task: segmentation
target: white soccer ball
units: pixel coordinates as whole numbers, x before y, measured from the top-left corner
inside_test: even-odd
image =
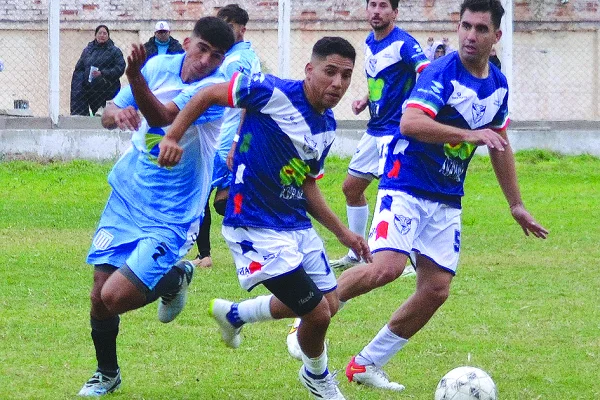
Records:
[[[439,382],[436,389],[434,397],[435,400],[495,400],[498,398],[496,385],[490,376],[484,371],[478,368],[467,366],[462,366],[454,369],[447,373]]]

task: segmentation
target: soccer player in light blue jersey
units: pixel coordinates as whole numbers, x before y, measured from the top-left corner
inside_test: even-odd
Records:
[[[339,310],[335,275],[329,266],[322,241],[312,226],[308,213],[335,234],[339,241],[369,261],[371,257],[365,238],[350,231],[329,208],[315,181],[323,174],[324,162],[335,136],[336,123],[331,108],[338,104],[350,84],[356,54],[351,44],[339,37],[325,37],[314,45],[311,59],[305,68],[305,81],[283,80],[270,75],[256,74],[250,77],[237,72],[229,84],[217,85],[199,92],[177,118],[161,144],[160,162],[169,165],[176,163],[181,155],[181,149],[176,142],[189,124],[209,105],[217,104],[246,109],[233,162],[233,178],[222,231],[232,253],[241,287],[249,290],[261,284],[273,294],[236,303],[221,299],[213,299],[210,312],[220,326],[222,338],[228,346],[235,348],[240,345],[242,326],[248,323],[301,316],[302,321],[298,329],[298,338],[302,352],[303,365],[299,372],[300,382],[318,399],[344,400],[333,375],[329,373],[324,340],[331,318]]]
[[[402,107],[414,86],[417,75],[430,63],[418,42],[409,34],[395,25],[395,21],[398,15],[398,0],[366,0],[366,12],[372,31],[367,37],[365,43],[365,70],[368,86],[368,95],[352,103],[352,109],[355,114],[359,114],[368,107],[371,116],[365,133],[362,137],[348,167],[348,172],[342,187],[346,199],[348,226],[354,232],[365,236],[369,215],[369,207],[364,192],[372,181],[380,178],[389,143],[397,131],[402,113]],[[361,262],[350,250],[343,258],[330,262],[334,268],[344,269]]]
[[[219,9],[217,16],[229,24],[234,33],[235,43],[227,53],[220,69],[228,80],[237,72],[247,75],[252,75],[261,71],[260,62],[249,41],[243,40],[249,18],[248,13],[236,4],[229,4]],[[242,110],[237,108],[226,108],[221,129],[219,147],[214,162],[213,179],[212,186],[216,191],[213,203],[215,211],[224,216],[231,178],[231,173],[226,163],[227,156],[231,148],[234,137],[237,133],[242,116]],[[198,248],[198,256],[192,261],[197,267],[207,268],[212,266],[210,237],[211,217],[210,206],[207,201],[202,222],[196,243]]]
[[[429,320],[448,297],[451,282],[456,272],[461,244],[461,200],[466,170],[477,146],[484,145],[488,148],[492,165],[513,217],[527,235],[545,239],[549,232],[535,220],[523,206],[516,175],[514,156],[507,139],[506,128],[508,124],[508,89],[506,79],[499,70],[488,61],[491,48],[501,38],[500,24],[504,11],[500,0],[466,0],[461,4],[458,30],[459,50],[435,61],[422,72],[407,102],[400,124],[400,130],[391,142],[379,188],[375,214],[369,236],[369,244],[374,257],[373,264],[356,266],[345,271],[338,279],[340,300],[346,301],[393,281],[401,275],[410,253],[414,251],[416,260],[416,291],[393,314],[388,322],[371,341],[347,364],[346,373],[348,380],[373,387],[401,391],[403,386],[389,380],[382,368]]]
[[[97,370],[79,392],[79,396],[99,396],[115,391],[121,385],[121,374],[117,360],[116,341],[119,330],[120,314],[146,305],[162,297],[157,314],[162,322],[170,322],[180,313],[185,303],[188,286],[193,274],[193,264],[179,261],[192,246],[202,214],[202,206],[207,201],[223,108],[216,106],[206,110],[194,120],[180,142],[186,152],[179,165],[169,169],[158,166],[159,142],[176,116],[199,89],[226,81],[218,69],[234,40],[231,28],[219,18],[206,17],[197,21],[191,36],[184,40],[185,54],[159,55],[147,60],[143,45],[133,45],[126,72],[130,85],[123,88],[102,114],[103,127],[134,130],[131,147],[117,162],[107,178],[112,190],[102,215],[87,258],[88,263],[94,265],[94,282],[91,293],[91,334],[96,352]]]

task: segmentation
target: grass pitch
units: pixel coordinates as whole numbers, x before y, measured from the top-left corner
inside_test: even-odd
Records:
[[[588,156],[566,157],[544,152],[518,153],[517,165],[524,202],[537,219],[551,231],[546,241],[526,237],[511,217],[487,158],[477,156],[469,168],[464,205],[461,262],[447,302],[430,322],[385,368],[391,377],[407,386],[403,393],[386,393],[348,384],[342,371],[351,356],[358,352],[386,322],[393,310],[414,290],[414,278],[402,278],[387,286],[353,300],[334,318],[328,335],[330,370],[339,369],[340,388],[348,399],[432,399],[437,381],[453,367],[469,364],[485,369],[497,383],[501,399],[600,399],[598,368],[600,357],[600,276],[598,270],[600,251],[600,160]],[[72,399],[96,367],[89,330],[89,293],[93,271],[84,261],[96,223],[109,193],[106,176],[112,165],[86,162],[42,163],[0,162],[0,399]],[[123,315],[118,347],[124,385],[109,399],[310,399],[296,378],[300,363],[286,355],[285,338],[288,320],[246,326],[242,346],[234,351],[221,344],[216,326],[206,314],[210,298],[221,297],[238,300],[264,293],[261,287],[249,294],[239,288],[230,255],[220,235],[220,219],[215,218],[212,238],[214,268],[197,272],[191,286],[188,305],[178,319],[166,325],[157,321],[155,304]],[[333,209],[345,220],[345,208],[341,187],[349,159],[330,159],[321,186]],[[329,233],[318,227],[332,259],[344,254],[344,250]],[[376,191],[374,185],[367,194],[372,205]]]

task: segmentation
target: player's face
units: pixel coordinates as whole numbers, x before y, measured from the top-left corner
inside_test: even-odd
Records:
[[[467,62],[480,64],[487,63],[492,47],[499,41],[502,34],[501,30],[496,30],[493,25],[490,12],[473,12],[468,9],[464,12],[458,27],[459,45],[459,53],[462,60]]]
[[[386,30],[393,24],[397,17],[398,10],[392,9],[391,3],[387,0],[370,0],[367,5],[366,11],[368,20],[374,31]]]
[[[352,60],[336,54],[331,54],[325,58],[313,57],[305,69],[306,75],[305,82],[308,100],[317,111],[322,112],[337,105],[350,85],[354,64]]]
[[[192,36],[185,39],[183,43],[183,47],[186,51],[186,55],[183,63],[181,75],[185,82],[195,81],[203,78],[211,74],[214,70],[220,66],[224,58],[224,51],[213,46],[208,42],[199,37]]]

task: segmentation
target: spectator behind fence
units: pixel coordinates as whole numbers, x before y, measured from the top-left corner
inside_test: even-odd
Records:
[[[443,37],[441,41],[434,41],[434,37],[429,37],[427,41],[427,47],[423,50],[428,59],[432,61],[440,57],[455,51],[451,46],[447,37]]]
[[[106,25],[99,25],[95,31],[95,39],[89,43],[82,53],[75,67],[72,78],[71,87],[71,115],[95,115],[100,108],[105,106],[107,100],[112,99],[120,89],[119,79],[125,72],[125,61],[121,51],[110,38],[110,31]]]
[[[155,30],[154,34],[144,45],[148,59],[158,54],[177,54],[185,52],[180,42],[170,35],[170,27],[167,21],[158,21],[155,26]]]

